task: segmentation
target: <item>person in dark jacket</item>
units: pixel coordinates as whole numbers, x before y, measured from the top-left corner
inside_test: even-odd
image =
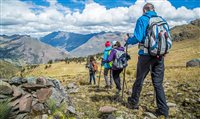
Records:
[[[112,71],[112,73],[114,81],[115,82],[117,91],[116,90],[116,95],[119,95],[121,90],[121,87],[120,74],[123,70],[124,69],[118,69],[113,63],[112,68],[113,73]],[[103,62],[110,62],[115,60],[117,51],[115,50],[124,51],[124,49],[121,45],[119,41],[114,41],[112,42],[113,48],[107,60]]]
[[[163,86],[164,72],[164,57],[162,56],[158,58],[159,57],[154,57],[149,55],[148,53],[146,54],[143,49],[140,49],[138,53],[139,54],[137,66],[137,70],[136,79],[133,86],[132,90],[132,94],[130,98],[129,96],[128,99],[129,108],[136,109],[138,109],[139,98],[142,88],[143,82],[145,78],[151,69],[151,74],[152,80],[156,95],[156,100],[158,109],[156,112],[157,115],[163,115],[166,117],[168,117],[168,111],[169,109],[167,105],[165,95]],[[150,3],[148,3],[144,5],[143,10],[143,15],[137,20],[135,29],[133,37],[129,37],[127,41],[126,42],[127,45],[130,44],[134,45],[135,44],[139,43],[144,44],[145,39],[147,36],[147,31],[149,20],[152,17],[157,16],[157,14],[155,11],[154,6]]]
[[[92,84],[92,79],[93,81],[95,86],[96,82],[95,73],[96,73],[95,64],[96,66],[96,61],[93,56],[91,56],[87,65],[86,66],[89,70],[89,80],[90,78],[89,84]]]

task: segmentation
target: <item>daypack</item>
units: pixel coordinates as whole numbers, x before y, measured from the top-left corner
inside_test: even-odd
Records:
[[[150,56],[155,56],[160,57],[158,56],[163,56],[168,53],[172,46],[172,42],[169,30],[169,27],[167,23],[162,17],[158,16],[151,17],[147,16],[149,19],[149,25],[147,31],[147,36],[145,40],[144,44],[140,43],[139,46],[140,49],[144,50],[144,53],[147,54],[152,55]]]
[[[116,68],[121,69],[122,69],[128,66],[128,62],[127,55],[124,51],[119,51],[121,50],[114,49],[116,52],[116,56],[113,62],[113,64]]]
[[[94,62],[92,63],[93,67],[93,71],[95,72],[98,71],[98,66],[96,62]]]
[[[96,68],[97,69],[94,63],[95,62],[89,62],[87,66],[88,70],[89,68],[90,73],[96,72]]]

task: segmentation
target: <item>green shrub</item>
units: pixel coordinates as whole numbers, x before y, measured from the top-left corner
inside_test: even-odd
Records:
[[[50,114],[49,118],[56,118],[57,117],[61,119],[65,119],[66,117],[67,106],[66,102],[63,101],[59,106],[56,105],[56,101],[52,99],[48,99],[50,100],[47,100],[47,105],[50,110],[51,110],[51,114]]]
[[[53,62],[53,60],[50,60],[49,59],[48,64],[52,64]]]
[[[47,104],[48,108],[52,111],[50,112],[53,113],[56,111],[57,106],[56,105],[56,101],[51,99],[47,100]]]
[[[11,107],[8,102],[9,101],[3,101],[5,102],[0,102],[0,119],[7,119],[8,118],[11,111]]]

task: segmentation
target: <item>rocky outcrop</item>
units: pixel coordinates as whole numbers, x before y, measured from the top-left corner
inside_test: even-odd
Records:
[[[197,20],[191,21],[191,24],[196,26],[200,27],[200,19],[195,19]]]
[[[32,115],[41,116],[41,118],[44,114],[48,116],[50,116],[54,115],[56,109],[60,107],[64,108],[65,111],[61,113],[66,116],[67,114],[76,113],[75,109],[72,104],[68,95],[60,83],[59,80],[53,79],[41,78],[23,78],[15,77],[9,80],[0,80],[0,103],[2,103],[6,101],[8,101],[8,105],[11,107],[11,111],[8,118],[14,119],[15,118],[23,119],[34,118],[34,116]]]
[[[200,67],[200,59],[195,59],[191,60],[186,63],[186,67]]]

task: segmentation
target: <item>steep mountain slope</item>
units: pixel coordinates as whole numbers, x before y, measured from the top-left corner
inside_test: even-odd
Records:
[[[70,52],[71,51],[88,41],[89,39],[95,35],[97,34],[85,34],[87,35],[81,34],[71,33],[60,31],[57,32],[53,32],[45,36],[40,39],[41,41],[55,47],[65,50]]]
[[[20,64],[28,63],[29,64],[47,63],[49,60],[60,59],[67,57],[67,55],[66,53],[61,51],[56,48],[55,48],[43,43],[36,39],[26,35],[21,36],[21,35],[14,37],[4,36],[6,35],[0,37],[0,38],[2,42],[0,44],[0,59],[7,60],[7,61],[16,62]]]
[[[200,19],[195,19],[197,20],[191,21],[191,23],[185,25],[175,26],[175,27],[171,29],[171,33],[173,34],[171,34],[174,41],[179,41],[188,39],[188,40],[192,39],[196,39],[200,37]]]
[[[105,46],[106,45],[104,45],[106,41],[111,41],[111,42],[115,40],[118,41],[120,41],[122,44],[123,46],[123,39],[126,34],[124,33],[115,32],[111,33],[113,32],[109,32],[107,33],[99,34],[93,37],[84,44],[72,51],[69,53],[73,56],[86,56],[99,53],[104,51]]]

